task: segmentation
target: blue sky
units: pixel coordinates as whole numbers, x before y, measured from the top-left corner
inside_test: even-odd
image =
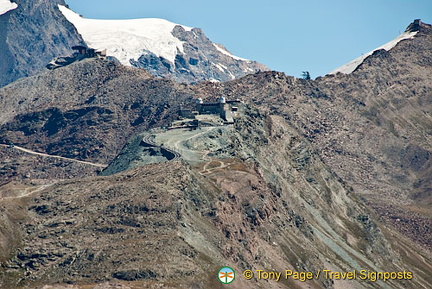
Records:
[[[166,0],[153,1],[133,0],[104,0],[66,0],[71,9],[87,18],[112,19],[151,18],[163,18],[183,25],[202,28],[205,34],[214,42],[221,43],[235,55],[260,62],[275,70],[281,71],[300,78],[302,71],[308,70],[312,77],[323,75],[391,40],[404,31],[407,26],[416,18],[421,18],[423,22],[432,24],[432,0],[315,0],[303,1],[279,0],[267,1],[223,0],[213,1],[191,0],[176,1]]]

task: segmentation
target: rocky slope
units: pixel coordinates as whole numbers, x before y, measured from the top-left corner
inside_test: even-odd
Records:
[[[230,265],[239,272],[249,269],[316,271],[325,268],[333,270],[412,271],[415,275],[415,280],[367,281],[349,281],[350,288],[399,288],[404,285],[419,288],[429,288],[431,267],[413,249],[409,242],[397,239],[395,233],[377,225],[372,216],[344,183],[323,164],[308,142],[280,117],[263,115],[253,108],[236,125],[225,150],[233,153],[233,158],[220,160],[225,166],[203,163],[193,166],[180,162],[150,165],[108,177],[96,177],[58,183],[33,192],[19,199],[13,198],[3,200],[1,209],[6,213],[1,221],[5,229],[2,262],[2,287],[13,288],[21,286],[40,288],[46,284],[71,284],[69,288],[97,288],[96,284],[108,288],[121,284],[127,288],[219,288],[215,274],[221,266]],[[246,281],[239,275],[232,288],[340,288],[346,286],[347,282],[322,278],[304,283],[292,280],[274,281]],[[218,162],[216,154],[211,163]],[[9,233],[13,227],[16,233]]]
[[[42,151],[50,154],[81,159],[86,159],[105,164],[115,156],[132,133],[143,131],[152,126],[161,126],[167,124],[179,110],[181,102],[191,102],[192,97],[188,89],[180,90],[183,86],[167,80],[153,78],[144,70],[129,68],[107,61],[94,59],[80,62],[52,71],[46,71],[35,76],[15,82],[0,91],[0,104],[13,109],[5,109],[5,113],[1,115],[2,131],[0,138],[2,143],[14,143],[35,151]]]
[[[430,25],[422,23],[418,34],[412,39],[402,41],[389,51],[379,50],[372,54],[351,74],[340,74],[317,78],[313,81],[299,80],[276,72],[251,75],[233,83],[216,86],[200,86],[203,93],[212,95],[216,98],[220,95],[231,95],[243,98],[250,98],[253,103],[271,114],[281,115],[310,141],[320,156],[341,178],[345,180],[375,208],[383,218],[388,220],[419,243],[430,249],[432,245],[431,222],[431,142],[432,120],[430,116],[432,83],[429,76],[432,72],[432,60],[431,47],[432,29]]]
[[[57,7],[58,4],[65,5],[64,0],[56,0],[52,1],[44,0],[38,1],[16,0],[17,8],[4,14],[0,15],[0,87],[5,85],[19,78],[29,76],[43,69],[47,63],[55,57],[61,55],[70,55],[70,49],[73,45],[84,44],[83,40],[74,27],[66,20]]]
[[[308,81],[293,78],[277,72],[262,72],[224,83],[179,84],[171,80],[154,78],[147,72],[102,60],[87,60],[21,80],[0,89],[0,106],[6,111],[0,117],[0,142],[12,142],[32,150],[94,162],[107,163],[114,159],[129,138],[152,127],[163,126],[176,117],[179,107],[193,106],[194,99],[215,100],[221,96],[245,99],[245,111],[230,130],[198,137],[188,143],[188,147],[208,153],[201,162],[189,163],[183,160],[150,165],[103,177],[86,167],[81,170],[77,163],[45,158],[31,161],[13,148],[2,147],[0,218],[0,285],[4,288],[58,286],[81,288],[221,288],[215,275],[220,267],[228,265],[240,272],[232,288],[430,288],[432,283],[431,250],[430,172],[431,93],[431,25],[421,24],[420,29],[413,39],[402,41],[389,51],[379,51],[370,56],[351,74],[339,74]],[[240,274],[245,269],[316,271],[326,269],[344,272],[354,270],[413,272],[413,280],[364,281],[330,280],[322,278],[306,282],[286,281],[245,280]]]

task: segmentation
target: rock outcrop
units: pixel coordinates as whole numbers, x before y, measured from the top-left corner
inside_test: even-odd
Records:
[[[267,71],[267,67],[254,61],[249,60],[236,57],[232,55],[221,45],[213,43],[206,37],[201,29],[197,28],[187,31],[182,26],[176,26],[172,32],[174,36],[183,41],[183,45],[184,53],[180,52],[176,55],[174,63],[171,63],[162,57],[158,57],[149,51],[141,56],[137,61],[131,59],[131,65],[143,68],[147,70],[155,76],[167,77],[173,76],[176,81],[194,83],[205,80],[214,81],[227,81],[260,71]]]
[[[28,0],[16,0],[17,8],[4,14],[0,15],[0,87],[12,82],[19,78],[29,76],[43,69],[47,63],[55,57],[70,54],[70,48],[75,45],[84,44],[83,40],[74,27],[64,17],[58,8],[58,4],[66,5],[63,0],[41,0],[36,2]]]

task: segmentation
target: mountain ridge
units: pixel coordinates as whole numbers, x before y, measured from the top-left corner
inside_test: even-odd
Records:
[[[148,70],[152,75],[160,77],[173,77],[176,81],[194,83],[201,81],[227,81],[258,71],[269,70],[265,66],[254,61],[243,59],[233,55],[224,49],[211,42],[199,28],[193,28],[177,24],[161,19],[153,19],[105,20],[87,19],[60,5],[59,7],[63,14],[77,29],[88,45],[97,49],[106,49],[109,56],[116,57],[123,65],[130,66],[130,65]]]
[[[105,164],[119,158],[131,138],[138,138],[140,147],[163,146],[189,156],[172,161],[134,167],[110,176],[99,176],[100,171],[86,164],[28,154],[11,147],[0,146],[0,206],[1,216],[0,285],[6,288],[60,286],[78,289],[89,288],[220,288],[216,275],[221,266],[230,266],[240,273],[232,288],[312,288],[397,289],[401,287],[428,289],[432,285],[431,216],[431,149],[432,26],[422,23],[418,34],[412,40],[399,42],[393,49],[373,53],[352,73],[331,75],[313,80],[298,79],[275,71],[257,72],[232,81],[218,83],[204,82],[193,85],[153,77],[147,71],[123,66],[104,59],[89,59],[19,80],[0,89],[0,105],[6,113],[0,115],[0,143],[13,143],[34,151]],[[275,271],[291,270],[316,272],[325,269],[336,271],[369,270],[373,272],[413,272],[413,280],[333,280],[321,278],[309,282],[246,280],[240,276],[244,270],[268,269]],[[181,112],[197,110],[196,101],[221,106],[218,100],[235,101],[237,114],[233,124],[181,129],[165,129],[175,122],[187,122]],[[154,142],[146,142],[141,133],[154,136]]]
[[[181,26],[162,19],[154,26],[149,19],[133,20],[88,20],[81,17],[67,8],[65,1],[61,0],[50,1],[42,0],[37,3],[27,0],[16,0],[17,8],[10,10],[0,16],[0,87],[8,84],[20,78],[32,75],[44,69],[51,60],[58,57],[70,55],[72,47],[77,45],[94,46],[102,45],[101,49],[108,49],[108,56],[116,56],[123,64],[146,69],[156,76],[161,77],[169,77],[181,82],[193,83],[205,80],[220,81],[230,80],[260,70],[268,70],[267,67],[254,61],[244,60],[234,56],[224,49],[215,46],[204,34],[201,29],[195,28],[191,32],[187,26]],[[152,25],[140,25],[140,30],[124,23],[143,23],[143,21]],[[78,31],[75,26],[82,30],[82,26],[76,24],[84,24],[84,31]],[[120,30],[116,35],[115,32],[122,27],[127,30]],[[93,31],[94,27],[99,27],[97,31]],[[106,25],[115,21],[114,25]],[[90,29],[89,33],[85,33],[86,29]],[[117,42],[116,37],[123,40]],[[104,31],[110,27],[111,31]],[[90,21],[90,26],[85,26]],[[186,52],[182,49],[185,45]]]

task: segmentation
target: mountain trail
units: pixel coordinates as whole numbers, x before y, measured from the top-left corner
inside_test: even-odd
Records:
[[[14,196],[2,197],[0,195],[0,202],[5,200],[18,199],[23,198],[42,191],[47,188],[51,187],[54,183],[50,183],[52,184],[46,184],[35,187],[29,187],[22,190],[21,191],[18,195]]]
[[[18,146],[15,145],[12,147],[9,146],[4,144],[0,144],[0,146],[12,148],[10,149],[17,149],[30,154],[35,155],[46,157],[56,158],[66,160],[75,162],[88,165],[94,166],[102,168],[104,168],[108,165],[103,164],[91,163],[92,162],[83,161],[65,157],[55,155],[51,155],[43,153],[37,152]]]

